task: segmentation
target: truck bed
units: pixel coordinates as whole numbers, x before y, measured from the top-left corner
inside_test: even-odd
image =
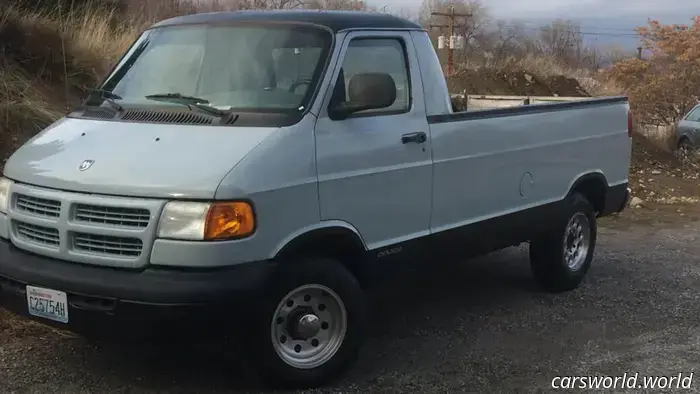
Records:
[[[591,97],[571,97],[549,96],[519,96],[497,95],[474,95],[452,94],[451,99],[453,111],[458,112],[521,106],[523,105],[556,103],[582,101],[591,99]]]
[[[628,102],[626,97],[580,98],[532,98],[512,96],[508,97],[468,96],[468,110],[428,116],[431,134],[434,168],[434,194],[431,230],[436,232],[459,223],[481,221],[562,201],[581,176],[596,173],[605,189],[617,187],[624,191],[627,183],[630,148],[627,119]]]

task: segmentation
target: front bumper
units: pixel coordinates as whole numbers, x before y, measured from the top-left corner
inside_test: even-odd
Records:
[[[45,324],[80,333],[91,334],[95,331],[100,334],[123,336],[165,332],[183,328],[192,333],[226,326],[231,317],[244,315],[248,307],[254,307],[254,303],[273,269],[274,263],[266,261],[242,264],[226,268],[204,271],[193,271],[151,268],[139,271],[90,266],[43,257],[20,250],[7,241],[0,239],[0,306],[17,314],[37,320]],[[67,293],[69,323],[65,324],[30,316],[27,310],[26,285],[42,287]]]

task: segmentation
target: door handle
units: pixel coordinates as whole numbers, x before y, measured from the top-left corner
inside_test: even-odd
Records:
[[[417,132],[415,133],[410,133],[402,135],[401,139],[403,144],[412,143],[423,143],[427,141],[427,137],[426,133],[422,132]]]

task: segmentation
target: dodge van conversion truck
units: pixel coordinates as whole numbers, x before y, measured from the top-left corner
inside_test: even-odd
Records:
[[[619,97],[454,112],[436,53],[426,32],[414,23],[390,15],[343,12],[287,11],[195,14],[162,21],[143,33],[84,104],[28,141],[8,159],[0,185],[0,305],[15,313],[77,332],[125,335],[158,327],[162,334],[178,323],[193,322],[191,330],[215,327],[245,332],[246,354],[270,382],[309,386],[320,385],[348,370],[358,353],[369,321],[363,293],[376,280],[372,269],[408,256],[428,262],[447,252],[477,255],[529,241],[533,277],[549,292],[576,289],[591,264],[596,243],[596,218],[620,211],[626,204],[631,123],[627,98]]]

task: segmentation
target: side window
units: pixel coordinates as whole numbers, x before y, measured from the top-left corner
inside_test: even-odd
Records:
[[[685,120],[695,122],[700,122],[700,106],[699,106],[692,110],[686,118]]]
[[[372,114],[407,112],[411,108],[411,90],[406,53],[403,40],[396,38],[358,38],[352,40],[347,49],[333,99],[335,101],[348,100],[347,92],[351,80],[356,74],[373,72],[388,73],[392,78],[396,86],[396,101],[389,107],[377,110],[374,109],[358,112],[363,115]],[[343,85],[338,87],[342,77]]]

